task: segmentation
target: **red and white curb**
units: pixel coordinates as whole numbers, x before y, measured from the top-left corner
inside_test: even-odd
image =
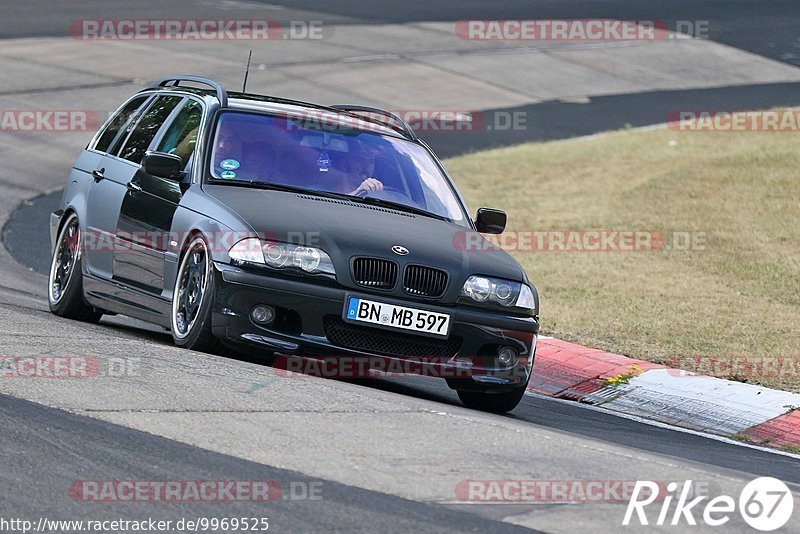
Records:
[[[539,394],[601,406],[605,409],[694,430],[746,440],[753,444],[797,452],[800,447],[800,394],[771,389],[765,387],[691,373],[559,340],[542,336],[538,338],[534,372],[527,390]],[[622,375],[626,378],[614,384],[612,379]]]

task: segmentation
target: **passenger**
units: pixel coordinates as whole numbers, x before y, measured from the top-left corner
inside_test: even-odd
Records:
[[[234,123],[229,123],[222,121],[215,143],[215,148],[213,157],[214,169],[214,174],[222,178],[231,179],[235,179],[239,178],[238,174],[243,152],[242,141],[240,134],[241,126]]]

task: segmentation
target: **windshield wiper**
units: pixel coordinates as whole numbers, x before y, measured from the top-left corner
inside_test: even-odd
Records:
[[[452,222],[449,218],[439,215],[417,207],[411,206],[398,202],[390,201],[373,197],[364,197],[353,195],[342,195],[351,200],[356,200],[366,204],[379,205],[385,207],[429,217],[445,221]]]
[[[371,197],[363,197],[355,195],[351,195],[305,188],[284,184],[264,182],[257,180],[215,180],[216,183],[220,183],[242,185],[247,185],[264,189],[298,193],[350,201],[355,201],[366,204],[377,205],[385,207],[429,217],[444,221],[453,222],[448,218],[422,209],[397,202]]]
[[[242,185],[247,185],[263,189],[273,190],[320,196],[325,197],[347,200],[351,198],[347,195],[330,192],[304,188],[292,185],[260,181],[258,180],[222,180],[214,182],[220,183]]]

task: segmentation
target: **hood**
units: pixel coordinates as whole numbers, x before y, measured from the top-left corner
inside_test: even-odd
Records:
[[[480,274],[518,281],[526,281],[523,270],[509,254],[493,245],[472,229],[449,222],[379,206],[296,193],[223,185],[206,185],[202,188],[207,194],[236,214],[242,223],[266,238],[321,248],[330,255],[335,267],[340,284],[349,280],[350,260],[357,255],[389,259],[398,263],[401,269],[407,264],[417,264],[434,267],[448,272],[452,282],[456,282],[459,289],[470,274]],[[393,252],[392,246],[401,246],[409,251],[404,257]]]

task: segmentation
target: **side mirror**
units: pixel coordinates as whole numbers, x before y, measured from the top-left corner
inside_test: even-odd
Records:
[[[507,221],[507,216],[505,212],[489,208],[480,208],[477,213],[477,216],[475,221],[477,230],[478,232],[490,234],[500,234],[504,231]]]
[[[182,159],[176,155],[159,152],[152,152],[148,151],[145,155],[142,161],[142,167],[147,174],[176,181],[181,181],[184,175],[181,171],[182,165]]]

